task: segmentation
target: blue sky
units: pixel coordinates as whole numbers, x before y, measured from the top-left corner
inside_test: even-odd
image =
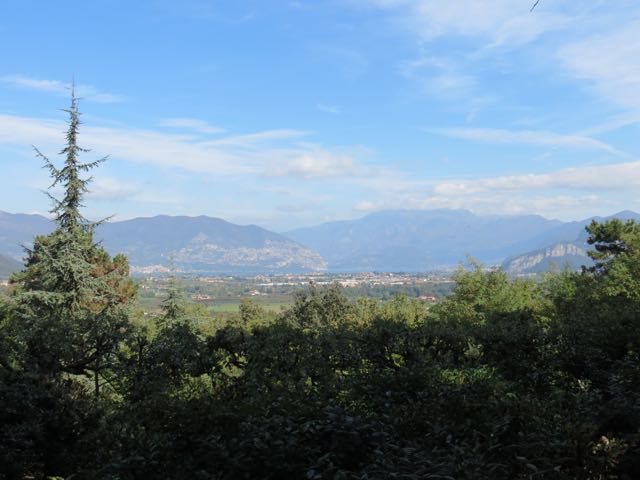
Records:
[[[212,215],[243,224],[254,223],[280,231],[330,220],[354,218],[376,210],[397,209],[465,208],[481,214],[537,213],[552,218],[573,219],[631,209],[640,212],[640,1],[542,0],[532,13],[530,0],[352,0],[120,1],[110,0],[53,2],[21,0],[4,2],[0,24],[0,166],[3,176],[0,209],[11,212],[46,212],[50,204],[42,193],[49,181],[31,147],[32,143],[54,158],[62,145],[69,82],[75,77],[83,114],[81,143],[92,150],[85,160],[111,155],[96,173],[85,214],[93,219],[113,214],[119,219],[160,214]]]

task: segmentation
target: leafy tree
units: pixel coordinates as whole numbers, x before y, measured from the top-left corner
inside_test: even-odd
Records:
[[[477,261],[470,259],[471,268],[467,270],[461,265],[453,275],[455,286],[451,295],[438,304],[434,310],[436,315],[451,321],[456,320],[463,324],[484,324],[491,315],[504,314],[542,307],[540,292],[534,281],[518,279],[511,281],[504,270],[487,270]]]
[[[241,323],[245,326],[255,324],[266,317],[266,312],[264,308],[250,299],[244,298],[241,302],[239,307],[239,311]]]
[[[336,283],[318,288],[314,283],[310,283],[308,289],[303,291],[299,291],[295,293],[293,306],[283,316],[303,328],[318,328],[324,326],[334,325],[351,318],[354,312],[354,306],[344,294],[344,292],[340,284]]]

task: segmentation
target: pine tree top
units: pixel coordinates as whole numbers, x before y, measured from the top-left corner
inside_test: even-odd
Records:
[[[71,104],[69,109],[63,110],[69,114],[69,121],[66,136],[66,144],[59,154],[65,156],[64,166],[57,168],[51,160],[35,147],[34,148],[38,156],[43,159],[45,163],[44,168],[48,169],[53,179],[52,183],[49,188],[53,188],[59,185],[64,188],[64,195],[61,200],[47,192],[54,205],[51,211],[60,230],[74,232],[79,228],[90,229],[94,226],[83,217],[80,211],[84,195],[88,192],[88,184],[92,181],[92,177],[83,178],[82,174],[91,170],[104,161],[106,157],[87,163],[80,163],[79,158],[80,154],[91,151],[80,147],[77,143],[77,136],[81,123],[80,118],[81,114],[78,109],[78,99],[75,95],[75,91],[72,87],[71,96]]]

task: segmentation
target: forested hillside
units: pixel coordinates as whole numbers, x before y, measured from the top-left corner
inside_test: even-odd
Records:
[[[299,292],[292,307],[278,315],[268,314],[250,301],[244,302],[237,317],[221,324],[184,301],[178,281],[172,284],[160,315],[149,319],[131,310],[137,287],[129,277],[127,260],[123,255],[110,256],[94,239],[95,225],[84,220],[79,209],[89,183],[82,174],[98,165],[79,161],[77,104],[72,100],[64,163],[61,167],[44,158],[55,183],[64,185],[64,195],[54,203],[55,231],[35,238],[23,270],[12,277],[9,293],[0,303],[0,477],[8,479],[253,479],[257,478],[344,479],[639,479],[640,475],[640,226],[633,221],[593,222],[586,228],[595,266],[578,273],[551,274],[542,281],[510,280],[503,271],[486,271],[479,265],[456,272],[454,293],[433,307],[401,296],[385,303],[370,299],[348,300],[337,285]]]

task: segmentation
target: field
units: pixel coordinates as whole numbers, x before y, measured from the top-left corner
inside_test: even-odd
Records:
[[[287,308],[293,303],[295,293],[305,289],[312,283],[320,286],[335,283],[341,284],[346,295],[350,298],[366,297],[387,300],[399,295],[417,298],[433,303],[449,293],[453,284],[447,274],[384,274],[362,273],[349,275],[296,275],[241,277],[183,277],[177,279],[179,287],[190,301],[203,306],[213,314],[236,314],[243,299],[249,299],[269,312],[278,313]],[[165,277],[138,277],[139,291],[137,306],[144,311],[152,314],[158,311],[164,298],[166,298],[169,279]]]

